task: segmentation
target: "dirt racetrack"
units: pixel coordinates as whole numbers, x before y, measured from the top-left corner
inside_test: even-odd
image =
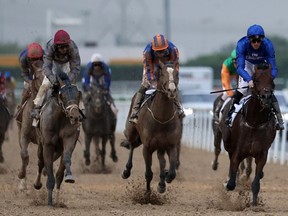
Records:
[[[167,192],[160,196],[156,191],[159,176],[158,161],[154,154],[153,167],[154,177],[152,183],[153,190],[150,199],[144,196],[145,189],[144,168],[141,146],[135,151],[133,167],[131,177],[127,180],[121,179],[121,174],[124,168],[128,154],[127,150],[119,147],[120,140],[124,138],[122,134],[117,134],[116,148],[119,159],[118,163],[113,163],[109,156],[111,147],[107,145],[107,169],[105,173],[96,173],[98,164],[85,168],[83,164],[83,133],[73,155],[72,170],[76,183],[72,184],[62,183],[59,201],[51,208],[47,207],[47,194],[45,186],[46,178],[42,180],[44,187],[38,192],[33,187],[33,183],[37,170],[36,146],[31,144],[29,149],[30,157],[30,163],[28,169],[28,191],[18,191],[19,180],[17,176],[20,165],[20,157],[17,134],[18,130],[15,124],[14,129],[9,132],[9,140],[4,143],[3,147],[5,163],[0,165],[0,215],[79,215],[83,216],[98,215],[136,216],[147,215],[167,216],[178,215],[217,215],[221,216],[240,215],[288,215],[288,186],[287,182],[288,178],[287,166],[267,164],[264,171],[265,175],[261,181],[260,200],[260,205],[256,207],[250,206],[251,193],[245,185],[237,186],[235,191],[229,193],[224,190],[223,183],[226,179],[228,167],[228,160],[225,154],[220,155],[220,166],[218,171],[213,171],[210,166],[214,154],[198,150],[182,147],[181,154],[181,165],[175,180],[167,186]]]

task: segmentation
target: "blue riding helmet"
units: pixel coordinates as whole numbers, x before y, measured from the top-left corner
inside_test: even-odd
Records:
[[[11,78],[11,72],[9,71],[5,71],[5,78]]]
[[[263,28],[262,27],[262,26],[255,24],[251,26],[250,26],[247,31],[247,37],[265,37],[265,33]]]

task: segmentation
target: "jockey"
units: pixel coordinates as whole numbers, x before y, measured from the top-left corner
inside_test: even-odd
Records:
[[[137,114],[143,99],[143,95],[144,95],[146,91],[150,86],[154,88],[156,87],[157,83],[154,73],[157,69],[159,60],[161,60],[163,63],[170,62],[174,63],[176,66],[176,70],[179,71],[179,53],[177,48],[172,42],[168,41],[166,37],[162,34],[158,34],[153,37],[151,42],[146,46],[143,52],[143,75],[142,82],[140,88],[136,94],[132,108],[131,115],[128,122],[137,123]],[[185,115],[179,100],[179,95],[175,98],[175,103],[178,109],[179,117],[183,118]]]
[[[32,82],[33,76],[33,71],[31,70],[31,66],[33,62],[39,60],[43,61],[43,49],[39,43],[34,42],[29,44],[25,50],[23,50],[19,56],[19,63],[21,70],[21,75],[24,80],[24,88],[22,94],[21,100],[19,105],[18,108],[19,109],[21,108],[23,104],[28,98],[30,96],[29,89]]]
[[[267,38],[265,36],[264,29],[259,25],[256,24],[249,27],[247,31],[247,36],[245,36],[238,41],[236,50],[237,56],[236,60],[237,64],[237,72],[240,76],[238,82],[238,89],[235,94],[232,98],[232,103],[227,117],[225,121],[228,126],[231,120],[231,116],[235,109],[233,104],[238,104],[243,95],[246,96],[248,95],[248,89],[243,87],[253,88],[254,84],[252,78],[253,73],[255,73],[254,67],[260,64],[267,63],[272,66],[271,74],[274,80],[277,77],[278,71],[276,64],[274,47],[272,42]],[[275,95],[273,95],[273,104],[272,102],[273,110],[277,118],[276,129],[279,130],[284,130],[284,124],[279,105]]]
[[[34,100],[34,108],[31,113],[31,118],[39,118],[39,112],[46,94],[46,93],[52,84],[53,89],[59,85],[56,76],[58,69],[60,69],[67,74],[70,80],[74,84],[76,84],[76,80],[77,76],[80,72],[80,58],[78,48],[74,41],[70,39],[70,35],[66,31],[62,30],[58,30],[55,34],[53,39],[51,39],[47,42],[44,53],[44,61],[43,68],[45,76],[35,99]],[[80,102],[79,107],[82,111],[84,109],[84,105]]]
[[[91,60],[87,65],[85,70],[83,74],[82,83],[84,92],[88,92],[90,88],[91,85],[95,85],[105,89],[107,98],[107,102],[114,114],[116,119],[118,110],[116,107],[114,103],[114,101],[110,93],[111,75],[111,70],[108,64],[104,61],[100,53],[96,53],[92,55]]]
[[[225,59],[222,65],[221,74],[222,89],[225,90],[230,89],[232,88],[231,83],[231,79],[236,79],[237,72],[236,71],[236,49],[234,49],[229,57]],[[219,120],[219,114],[224,102],[228,97],[232,97],[233,95],[233,91],[223,91],[222,97],[221,98],[215,109],[214,116],[213,114],[213,119],[218,122]]]

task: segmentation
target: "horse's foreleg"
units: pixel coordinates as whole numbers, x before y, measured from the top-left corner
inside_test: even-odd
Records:
[[[29,163],[29,158],[28,149],[29,141],[25,138],[21,137],[23,138],[20,138],[20,146],[21,150],[20,153],[22,161],[22,165],[18,175],[19,180],[20,179],[22,179],[26,177],[26,169]]]
[[[227,190],[234,190],[236,186],[236,180],[238,169],[240,162],[238,158],[237,159],[237,155],[233,155],[231,158],[229,154],[230,160],[230,164],[229,175],[229,179],[226,185]]]
[[[105,169],[105,163],[106,149],[107,138],[105,137],[103,137],[102,140],[102,144],[101,157],[101,161],[102,169]]]
[[[61,158],[59,167],[56,173],[56,187],[59,191],[60,189],[61,183],[63,182],[65,167],[64,163],[63,156]]]
[[[72,154],[75,148],[76,144],[77,138],[73,137],[66,139],[63,140],[64,145],[63,143],[64,148],[63,153],[63,159],[66,171],[65,178],[66,179],[64,179],[66,183],[74,183],[75,181],[72,175],[71,168],[71,160]],[[78,137],[79,133],[78,135],[74,135]]]
[[[159,151],[158,149],[157,154],[159,162],[160,172],[160,181],[159,181],[157,189],[159,193],[164,193],[166,190],[165,178],[166,176],[166,169],[165,171],[166,163],[165,157],[164,154],[165,156],[165,151]]]
[[[180,166],[181,162],[180,164],[180,159],[181,145],[181,141],[179,141],[179,143],[177,145],[177,154],[176,169],[178,170]]]
[[[222,139],[220,131],[215,129],[214,142],[214,150],[215,158],[212,164],[212,168],[213,170],[217,170],[218,168],[218,158],[221,152],[221,141]]]
[[[246,172],[247,179],[249,179],[252,172],[252,162],[253,158],[252,157],[248,157],[246,160],[247,165],[246,163],[246,169],[245,174]]]
[[[265,152],[263,156],[255,158],[256,168],[255,173],[255,177],[252,183],[252,190],[253,196],[252,205],[256,206],[258,202],[258,194],[260,190],[260,181],[263,177],[264,176],[263,169],[266,163],[267,157],[267,152]]]
[[[5,135],[4,134],[2,135],[1,133],[0,138],[0,163],[4,163],[4,158],[3,154],[2,147],[4,141]]]
[[[169,165],[169,170],[166,176],[166,182],[169,183],[170,183],[175,179],[176,175],[176,169],[177,153],[177,146],[175,146],[172,148],[167,152],[168,154],[170,166]]]
[[[42,188],[41,178],[42,174],[42,171],[45,165],[44,163],[43,152],[43,148],[41,144],[38,144],[38,149],[37,153],[38,157],[38,172],[36,178],[34,182],[34,188],[38,190]]]
[[[126,164],[126,169],[123,171],[122,176],[123,179],[126,179],[130,177],[132,166],[133,168],[133,159],[134,147],[131,145],[130,144],[129,155],[128,160]]]
[[[84,155],[85,161],[85,165],[88,165],[86,166],[90,165],[91,161],[90,160],[90,145],[92,138],[91,136],[86,134],[85,137],[85,146]]]
[[[145,171],[146,187],[146,191],[149,192],[151,191],[151,182],[153,178],[153,173],[151,168],[152,164],[152,155],[151,151],[150,153],[148,149],[144,144],[143,149],[143,155],[145,163],[145,167],[146,167]]]
[[[46,185],[48,192],[48,205],[51,206],[52,206],[52,193],[55,186],[55,180],[53,172],[53,156],[55,149],[55,148],[53,145],[49,144],[45,144],[43,147],[43,157],[47,173],[47,178]]]
[[[113,162],[117,162],[118,160],[117,153],[116,155],[115,142],[115,135],[116,134],[112,133],[109,138],[110,142],[111,150],[110,157],[112,158]]]
[[[93,140],[95,147],[95,151],[96,157],[95,161],[99,162],[99,161],[101,157],[101,150],[99,144],[100,146],[100,138],[98,136],[94,136]]]

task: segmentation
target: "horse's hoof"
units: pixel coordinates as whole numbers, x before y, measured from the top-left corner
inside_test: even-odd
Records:
[[[176,173],[174,174],[170,174],[166,175],[166,178],[165,179],[167,183],[171,183],[175,178],[176,177]]]
[[[64,177],[66,178],[63,180],[67,183],[74,183],[75,181],[72,175],[68,175]]]
[[[115,156],[114,153],[112,156],[112,153],[110,157],[112,158],[113,162],[118,162],[118,158],[116,154]]]
[[[21,171],[18,175],[19,180],[20,179],[24,179],[25,178],[25,174],[22,172]]]
[[[164,193],[166,190],[166,186],[164,182],[164,184],[160,183],[159,182],[157,189],[158,192],[160,193]]]
[[[89,166],[91,162],[90,159],[86,159],[85,161],[85,165],[88,166]]]
[[[40,190],[42,188],[42,184],[41,181],[39,185],[34,184],[34,188],[37,190]]]
[[[212,169],[216,171],[218,169],[218,165],[219,163],[218,162],[214,163],[216,162],[212,162]]]
[[[236,185],[234,184],[229,183],[229,180],[225,186],[228,191],[233,191],[235,189]]]
[[[125,179],[129,178],[130,176],[130,172],[126,170],[124,170],[122,174],[122,178]]]

